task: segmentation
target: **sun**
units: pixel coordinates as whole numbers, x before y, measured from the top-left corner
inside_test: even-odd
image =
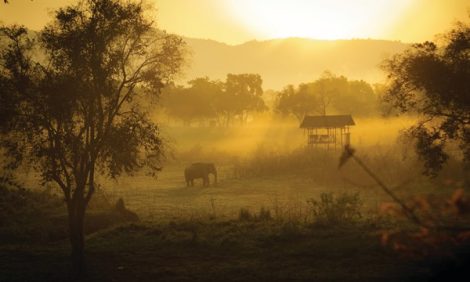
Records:
[[[270,38],[303,37],[321,39],[375,38],[382,35],[400,16],[405,9],[411,4],[412,0],[283,0],[227,0],[225,7],[231,15],[247,29],[259,38]]]

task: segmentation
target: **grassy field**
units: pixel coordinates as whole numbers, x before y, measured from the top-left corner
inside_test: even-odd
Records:
[[[219,181],[217,186],[203,187],[202,180],[196,180],[194,187],[186,187],[183,176],[184,166],[175,164],[164,168],[157,179],[145,176],[135,176],[131,178],[123,178],[113,185],[110,181],[106,185],[112,186],[105,190],[111,199],[123,198],[128,208],[136,212],[144,221],[153,221],[216,217],[220,219],[233,219],[237,217],[240,209],[245,208],[255,212],[263,206],[283,217],[299,217],[306,214],[307,200],[318,197],[322,193],[359,193],[365,205],[365,212],[375,212],[380,203],[389,200],[385,194],[377,187],[357,187],[342,180],[342,176],[339,171],[334,185],[319,184],[317,179],[294,174],[236,179],[233,174],[233,168],[229,166],[219,168]]]
[[[282,224],[275,222],[241,222],[237,221],[205,222],[192,220],[166,224],[133,224],[99,232],[89,237],[87,241],[88,276],[82,281],[279,281],[425,281],[431,274],[430,269],[420,261],[404,257],[382,247],[375,233],[376,227],[368,225],[329,227]],[[0,281],[69,281],[68,248],[66,241],[38,246],[25,245],[15,246],[0,246]]]
[[[388,223],[377,218],[378,204],[389,199],[375,186],[357,186],[343,180],[358,171],[345,172],[325,170],[321,172],[331,178],[331,174],[337,175],[337,179],[328,185],[320,179],[303,175],[289,174],[240,178],[234,176],[232,166],[219,166],[219,182],[217,186],[203,187],[199,181],[194,187],[186,187],[182,175],[184,164],[174,163],[165,167],[156,179],[141,175],[103,183],[108,200],[113,201],[122,196],[127,207],[139,215],[142,222],[111,227],[89,235],[87,239],[88,276],[81,281],[321,281],[427,281],[438,274],[436,266],[443,267],[442,258],[410,258],[383,246],[380,242],[380,232]],[[68,261],[69,245],[67,239],[39,244],[30,242],[10,244],[6,243],[0,244],[0,281],[71,281]],[[343,224],[318,225],[310,212],[307,200],[313,198],[317,199],[322,192],[339,194],[358,192],[363,203],[362,211],[363,217],[357,221]],[[241,219],[239,213],[242,208],[256,215],[262,206],[271,213],[267,220]],[[395,191],[401,195],[410,195],[409,189],[402,187]]]
[[[110,206],[121,197],[129,210],[136,212],[140,219],[138,223],[110,225],[106,217],[106,227],[87,236],[88,276],[82,281],[350,281],[429,281],[432,277],[439,281],[439,271],[451,269],[463,261],[448,256],[419,258],[408,257],[381,244],[380,235],[384,229],[394,228],[393,223],[380,215],[380,205],[391,200],[355,163],[350,162],[338,170],[339,151],[310,151],[302,149],[303,134],[291,125],[282,124],[272,127],[249,126],[240,130],[193,128],[168,128],[165,133],[180,141],[173,143],[174,158],[170,158],[156,178],[139,173],[114,180],[99,178],[99,191],[90,206],[100,206],[103,200]],[[394,143],[399,131],[407,121],[392,121],[393,130],[376,133],[372,122],[358,126],[356,140],[357,154],[396,194],[405,199],[427,194],[448,195],[458,184],[454,167],[446,168],[441,177],[431,180],[422,176],[418,161],[407,151]],[[69,242],[62,236],[50,241],[0,242],[0,281],[70,281]],[[358,195],[360,218],[350,222],[321,224],[312,211],[311,199],[318,200],[323,193],[334,195]],[[213,161],[217,164],[219,181],[217,186],[202,187],[202,182],[197,180],[194,187],[186,187],[183,175],[184,167],[194,161]],[[22,185],[37,189],[38,179],[29,174],[23,174]],[[94,213],[93,208],[89,214],[90,221],[95,220]],[[261,209],[270,216],[261,216]]]

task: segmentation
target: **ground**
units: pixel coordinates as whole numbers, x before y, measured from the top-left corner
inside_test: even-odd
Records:
[[[415,260],[404,257],[381,247],[372,226],[356,226],[331,228],[319,227],[303,228],[271,222],[233,222],[212,222],[204,223],[190,222],[160,225],[131,224],[90,236],[87,241],[88,255],[88,276],[84,281],[264,281],[283,281],[287,280],[306,281],[401,281],[422,280],[428,278],[430,273],[428,269],[419,265]],[[65,241],[49,245],[33,248],[29,246],[1,247],[1,281],[66,281],[68,276],[68,246]]]
[[[282,151],[253,147],[244,152],[245,160],[251,158],[251,164],[243,163],[244,157],[222,151],[231,148],[244,148],[244,144],[256,144],[250,131],[242,131],[233,135],[214,129],[210,136],[203,127],[169,133],[177,140],[189,140],[187,145],[180,141],[177,158],[166,163],[155,178],[138,173],[115,180],[99,179],[100,186],[91,206],[101,205],[97,198],[112,203],[122,197],[127,208],[140,216],[140,222],[119,224],[88,235],[86,240],[88,275],[83,281],[285,281],[427,281],[437,273],[439,261],[448,257],[428,258],[411,258],[382,245],[379,237],[385,223],[378,219],[381,203],[391,201],[356,164],[350,162],[339,171],[338,166],[340,151],[317,155],[306,156],[303,150],[285,155]],[[0,281],[70,281],[69,242],[63,237],[47,242],[0,242]],[[432,182],[421,175],[420,167],[412,160],[403,157],[411,154],[376,144],[363,144],[357,133],[358,154],[397,195],[404,198],[421,194],[451,193],[457,187],[441,185],[440,180]],[[363,205],[361,210],[362,218],[355,222],[343,224],[317,224],[307,200],[318,199],[322,193],[351,194],[358,193]],[[183,175],[184,167],[193,161],[214,161],[218,167],[219,181],[218,186],[202,187],[201,180],[193,187],[186,187]],[[255,130],[257,139],[282,142],[271,146],[283,148],[285,144],[302,146],[304,139],[296,127],[288,126],[289,130],[280,135],[278,129]],[[241,217],[241,209],[255,215],[262,209],[269,211],[270,217],[253,219]],[[37,187],[38,179],[25,173],[22,184],[26,187]],[[248,174],[238,174],[237,165],[248,168]],[[377,141],[396,139],[378,134]],[[60,218],[66,218],[64,208]],[[368,133],[365,126],[361,131]],[[445,173],[441,180],[447,180]],[[92,218],[93,210],[87,217]]]
[[[266,281],[298,280],[297,281],[425,281],[432,275],[430,267],[418,259],[407,257],[381,245],[379,233],[382,227],[369,216],[376,213],[378,204],[387,198],[375,187],[366,189],[352,185],[333,185],[329,187],[319,185],[317,180],[292,174],[267,177],[236,178],[230,166],[219,166],[219,182],[217,186],[203,187],[199,181],[194,187],[186,187],[183,177],[184,164],[172,164],[165,167],[156,180],[143,174],[103,184],[107,197],[111,199],[124,198],[127,208],[138,213],[141,218],[140,222],[111,227],[89,235],[87,241],[88,275],[84,281]],[[66,281],[70,279],[69,246],[67,239],[44,244],[0,244],[0,281]],[[307,202],[308,198],[317,198],[321,192],[348,193],[359,192],[364,203],[364,218],[352,224],[328,225],[315,224],[309,213]],[[256,214],[262,206],[270,211],[271,219],[259,220],[240,220],[239,213],[242,208]]]

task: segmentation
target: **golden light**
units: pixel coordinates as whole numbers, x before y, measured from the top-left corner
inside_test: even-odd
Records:
[[[395,22],[412,3],[412,0],[228,0],[225,7],[233,17],[260,38],[304,37],[320,39],[340,39],[381,37]]]

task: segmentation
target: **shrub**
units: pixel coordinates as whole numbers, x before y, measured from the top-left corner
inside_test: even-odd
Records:
[[[359,193],[355,193],[351,194],[345,193],[336,196],[332,193],[322,193],[319,200],[311,199],[307,201],[311,210],[311,212],[317,223],[329,225],[332,224],[341,224],[353,222],[362,217],[361,216],[362,201],[360,200]]]
[[[263,207],[262,207],[259,212],[257,219],[261,221],[267,221],[272,220],[272,218],[270,210]]]
[[[28,241],[31,242],[47,242],[61,240],[68,237],[68,218],[65,212],[66,208],[62,198],[46,190],[40,191],[36,191],[24,188],[12,182],[0,181],[0,244],[5,243],[11,243]],[[94,207],[88,210],[85,221],[85,233],[88,234],[119,223],[138,220],[137,215],[126,208],[122,199],[114,208],[111,203],[107,203],[105,198],[96,197],[92,202]]]
[[[249,210],[245,208],[241,208],[239,212],[239,221],[267,221],[272,220],[272,218],[270,210],[263,207],[261,207],[259,213],[257,214],[252,214]]]
[[[283,223],[279,231],[279,238],[283,240],[291,240],[296,238],[302,235],[302,230],[301,226],[297,223],[292,221],[288,221],[288,222]]]
[[[242,221],[249,221],[253,220],[253,216],[249,210],[244,208],[241,208],[239,212],[239,220]]]

